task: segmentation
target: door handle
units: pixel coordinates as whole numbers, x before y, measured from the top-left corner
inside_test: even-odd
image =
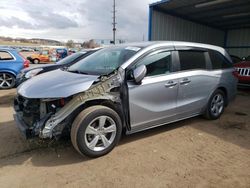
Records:
[[[180,84],[187,84],[191,82],[191,80],[187,78],[184,78],[181,82],[180,80]]]
[[[178,84],[176,83],[178,82],[170,81],[166,83],[165,86],[166,87],[168,87],[169,88],[174,86]]]

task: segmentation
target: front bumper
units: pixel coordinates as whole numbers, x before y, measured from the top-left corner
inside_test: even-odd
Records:
[[[25,112],[22,110],[20,110],[19,101],[22,100],[23,100],[22,103],[26,103],[28,102],[22,99],[18,99],[18,97],[17,96],[14,100],[14,106],[13,106],[15,111],[14,118],[16,125],[25,138],[28,139],[35,137],[34,130],[33,130],[34,128],[33,123],[28,124],[27,122],[31,121],[30,120],[26,118],[28,117],[28,118],[32,117],[31,114],[27,115],[26,113],[25,118],[26,117],[24,120],[24,114]],[[24,108],[23,106],[22,108]]]
[[[13,117],[14,115],[14,119],[16,123],[16,125],[24,137],[25,139],[29,139],[33,137],[32,134],[32,129],[29,128],[22,120],[18,115],[19,114],[14,114]]]

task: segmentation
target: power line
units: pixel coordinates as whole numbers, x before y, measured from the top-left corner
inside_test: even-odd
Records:
[[[112,22],[113,28],[113,44],[115,44],[116,38],[116,23],[117,25],[116,20],[116,2],[117,1],[113,0],[113,12],[112,10],[113,16],[113,24]]]

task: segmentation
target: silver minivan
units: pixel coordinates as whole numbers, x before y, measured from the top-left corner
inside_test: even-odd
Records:
[[[213,120],[219,118],[228,104],[236,95],[237,75],[230,58],[226,51],[221,47],[203,44],[184,42],[147,42],[119,45],[105,48],[89,56],[66,69],[60,69],[39,75],[29,80],[18,87],[14,105],[16,113],[14,116],[19,128],[26,138],[39,137],[43,139],[59,138],[64,134],[70,134],[73,146],[79,153],[91,157],[98,157],[106,154],[112,150],[118,142],[123,132],[129,134],[200,115]]]

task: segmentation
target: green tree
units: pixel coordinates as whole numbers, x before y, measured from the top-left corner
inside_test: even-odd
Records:
[[[69,48],[73,48],[74,46],[74,41],[72,40],[68,40],[66,44],[67,47]]]

